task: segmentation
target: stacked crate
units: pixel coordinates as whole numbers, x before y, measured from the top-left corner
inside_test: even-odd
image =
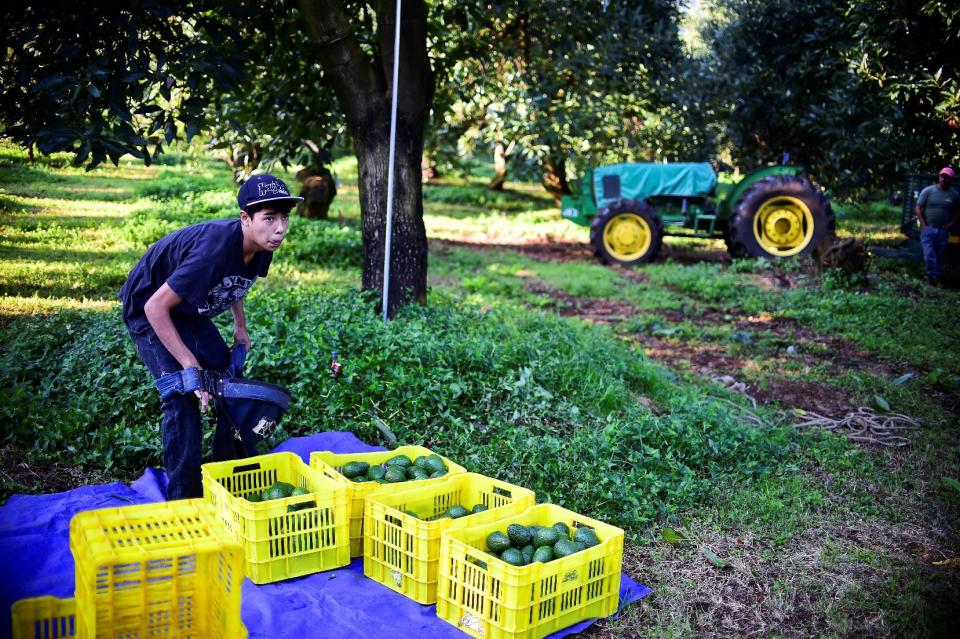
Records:
[[[165,637],[202,636],[214,639],[239,639],[247,635],[240,619],[241,588],[243,580],[243,555],[241,546],[232,539],[214,512],[201,500],[177,501],[80,512],[71,520],[70,545],[75,561],[76,589],[74,625],[76,636],[82,639],[105,637]],[[67,636],[69,605],[65,602],[62,607],[50,606],[50,631],[43,637]]]

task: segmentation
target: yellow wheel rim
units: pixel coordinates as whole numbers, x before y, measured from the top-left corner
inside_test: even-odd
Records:
[[[634,213],[624,213],[614,217],[606,224],[603,234],[603,240],[607,253],[613,258],[620,261],[628,262],[640,259],[649,251],[653,239],[650,227],[645,219]]]
[[[767,252],[776,256],[793,256],[804,250],[812,240],[814,229],[814,218],[808,206],[797,198],[789,196],[778,196],[765,201],[754,218],[754,234],[759,245]]]

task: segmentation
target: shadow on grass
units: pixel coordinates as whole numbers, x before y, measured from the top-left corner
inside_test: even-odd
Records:
[[[506,213],[516,213],[556,208],[555,201],[547,194],[539,195],[516,190],[492,191],[480,184],[446,184],[440,182],[425,186],[423,194],[425,208],[434,211],[442,207],[448,207],[443,210],[443,214],[460,219],[480,216],[495,211]]]
[[[142,179],[119,177],[107,174],[58,174],[45,170],[24,166],[11,166],[0,171],[0,182],[9,192],[20,196],[82,200],[120,201],[129,199],[133,196],[135,187],[142,183]]]
[[[18,242],[21,246],[0,246],[0,259],[7,261],[21,260],[51,263],[90,263],[111,262],[117,260],[134,261],[140,257],[144,251],[140,250],[120,249],[98,251],[94,250],[71,249],[60,247],[39,247],[35,245],[29,245],[29,240],[23,239]]]

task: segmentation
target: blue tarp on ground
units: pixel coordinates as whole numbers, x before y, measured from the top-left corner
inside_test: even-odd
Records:
[[[435,616],[435,606],[420,605],[363,576],[362,559],[355,559],[348,567],[273,584],[259,586],[245,579],[242,594],[242,617],[251,637],[342,638],[346,639],[396,635],[423,636],[438,639],[463,639],[468,636]],[[142,477],[130,485],[119,483],[83,487],[62,493],[43,495],[13,495],[0,511],[0,638],[11,634],[10,607],[17,599],[48,595],[66,598],[74,597],[74,563],[69,548],[69,522],[79,511],[161,501],[165,496],[166,476],[161,472],[148,468]],[[292,451],[308,462],[310,451],[363,452],[382,449],[367,445],[350,433],[330,432],[288,440],[274,451]],[[649,594],[651,590],[623,575],[621,585],[621,608]],[[593,621],[583,622],[550,636],[561,637],[583,630]]]

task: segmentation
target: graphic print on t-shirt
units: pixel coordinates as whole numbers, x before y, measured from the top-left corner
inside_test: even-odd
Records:
[[[224,311],[243,298],[257,278],[250,279],[237,275],[226,277],[212,289],[208,292],[205,305],[198,307],[197,311],[200,315],[208,317],[216,315]]]

